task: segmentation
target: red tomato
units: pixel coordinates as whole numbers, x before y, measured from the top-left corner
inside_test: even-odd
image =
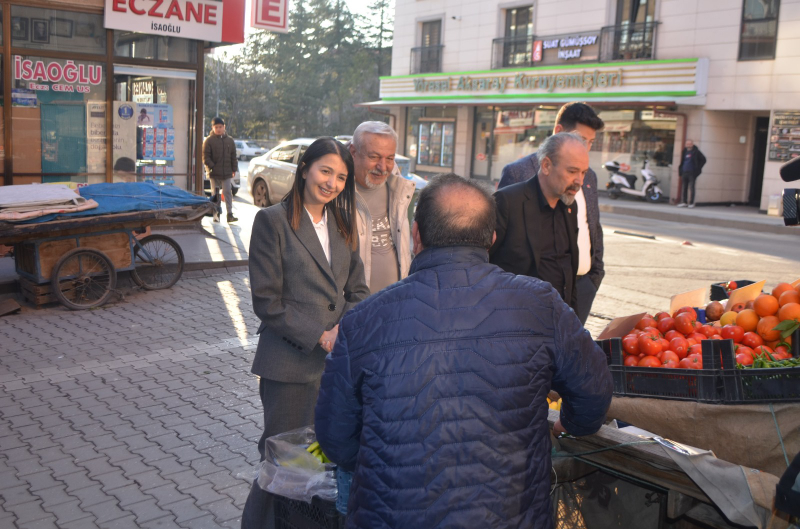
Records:
[[[654,317],[657,321],[661,321],[661,319],[667,317],[671,317],[670,313],[669,312],[661,311],[663,312],[658,312]]]
[[[694,317],[689,313],[683,312],[685,313],[678,314],[674,319],[675,329],[679,332],[685,335],[691,334],[694,330],[695,317]]]
[[[677,364],[680,360],[680,358],[675,352],[670,350],[666,350],[665,352],[664,350],[661,357],[662,363],[666,363],[667,361],[672,360]]]
[[[676,330],[671,330],[664,334],[665,339],[670,340],[670,341],[675,338],[678,337],[684,338],[684,335],[679,332]]]
[[[679,367],[690,369],[702,369],[702,360],[696,355],[690,355],[679,362]]]
[[[702,325],[699,332],[705,336],[705,337],[710,338],[716,334],[720,333],[717,329],[710,325]]]
[[[669,349],[674,352],[675,352],[679,359],[682,359],[686,357],[688,353],[689,345],[688,341],[684,337],[681,336],[671,339]]]
[[[623,348],[626,353],[630,355],[636,355],[640,354],[638,343],[638,336],[633,334],[628,334],[622,339]]]
[[[752,365],[754,360],[752,356],[748,354],[738,353],[735,358],[737,363],[743,365]]]
[[[698,343],[690,346],[687,356],[696,355],[700,356],[702,358],[702,343]]]
[[[774,348],[774,352],[778,354],[787,355],[789,355],[785,358],[792,358],[792,355],[787,345],[779,345]]]
[[[688,338],[694,338],[698,343],[708,338],[706,335],[698,332],[695,332],[688,335]]]
[[[697,344],[698,342],[695,338],[689,337],[686,338],[686,339],[690,347],[691,346]]]
[[[745,332],[740,342],[742,344],[754,349],[759,346],[764,345],[764,341],[762,337],[758,334],[754,332]]]
[[[717,334],[716,334],[712,336],[708,339],[715,340],[721,340],[723,339],[721,335]]]
[[[757,356],[763,354],[764,354],[767,359],[768,361],[770,357],[766,357],[766,353],[772,354],[773,350],[770,348],[764,345],[760,345],[758,346],[753,348],[754,354]]]
[[[658,327],[647,327],[642,330],[642,333],[649,334],[652,336],[655,336],[661,338],[662,336],[661,332],[656,328]]]
[[[694,308],[686,306],[679,309],[673,314],[673,318],[675,318],[680,314],[685,313],[689,313],[691,316],[692,321],[697,319],[697,314]]]
[[[741,343],[745,333],[744,328],[738,325],[728,324],[723,327],[721,331],[721,335],[723,339],[732,339],[736,343]]]
[[[674,329],[674,319],[670,317],[665,317],[657,321],[657,326],[658,330],[663,334],[667,333],[669,331]]]
[[[646,315],[636,324],[636,328],[642,330],[648,327],[656,327],[657,322],[652,316]]]
[[[639,361],[639,367],[661,367],[662,365],[661,361],[654,356],[646,356]]]
[[[665,360],[667,361],[662,361],[662,367],[667,368],[679,368],[679,363],[673,360]]]
[[[631,355],[627,355],[624,361],[624,365],[629,367],[633,367],[638,366],[640,359],[638,356]]]
[[[639,336],[639,350],[646,355],[651,356],[656,356],[662,349],[662,345],[659,337],[655,336],[651,336],[644,333]]]

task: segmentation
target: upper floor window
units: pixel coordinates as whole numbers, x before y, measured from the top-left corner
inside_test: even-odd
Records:
[[[421,33],[420,46],[411,50],[411,74],[442,72],[441,20],[426,21],[421,24]]]
[[[505,32],[505,38],[525,38],[533,35],[533,25],[532,18],[533,8],[529,6],[510,9],[506,9]]]
[[[779,0],[744,0],[742,17],[739,56],[739,60],[774,59],[776,46],[779,5]]]

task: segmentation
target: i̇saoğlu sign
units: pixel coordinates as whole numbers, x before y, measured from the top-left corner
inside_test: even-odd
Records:
[[[617,87],[622,86],[622,69],[614,71],[585,71],[551,74],[533,74],[517,73],[512,79],[504,76],[474,78],[463,76],[454,79],[449,77],[445,79],[429,80],[424,78],[414,79],[414,90],[418,92],[434,91],[443,92],[452,90],[461,91],[495,91],[503,94],[507,88],[526,90],[544,90],[548,92],[565,89],[590,91],[596,87],[600,88]]]
[[[105,0],[105,27],[109,29],[118,29],[165,36],[169,36],[221,43],[222,37],[223,3],[212,0]]]
[[[102,81],[102,65],[78,63],[68,59],[64,64],[55,60],[47,63],[41,60],[24,59],[19,56],[14,56],[14,71],[15,79],[29,81],[28,87],[30,90],[68,92],[89,93],[92,85],[99,85]]]

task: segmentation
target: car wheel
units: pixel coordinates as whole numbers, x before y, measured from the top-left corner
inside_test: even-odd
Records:
[[[254,204],[259,207],[268,207],[270,203],[268,195],[268,191],[266,183],[260,179],[255,182],[253,188],[252,193]]]
[[[235,196],[236,196],[239,190],[239,187],[232,187],[232,195]]]

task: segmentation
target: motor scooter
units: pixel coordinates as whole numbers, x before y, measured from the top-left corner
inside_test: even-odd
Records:
[[[637,179],[637,175],[622,173],[620,163],[614,160],[605,163],[603,167],[612,174],[606,186],[610,198],[616,199],[624,195],[628,195],[641,198],[648,202],[656,203],[660,201],[663,195],[662,190],[658,187],[659,180],[652,172],[649,167],[649,159],[645,158],[642,168],[640,172],[644,180],[643,189],[637,190],[635,186]]]

